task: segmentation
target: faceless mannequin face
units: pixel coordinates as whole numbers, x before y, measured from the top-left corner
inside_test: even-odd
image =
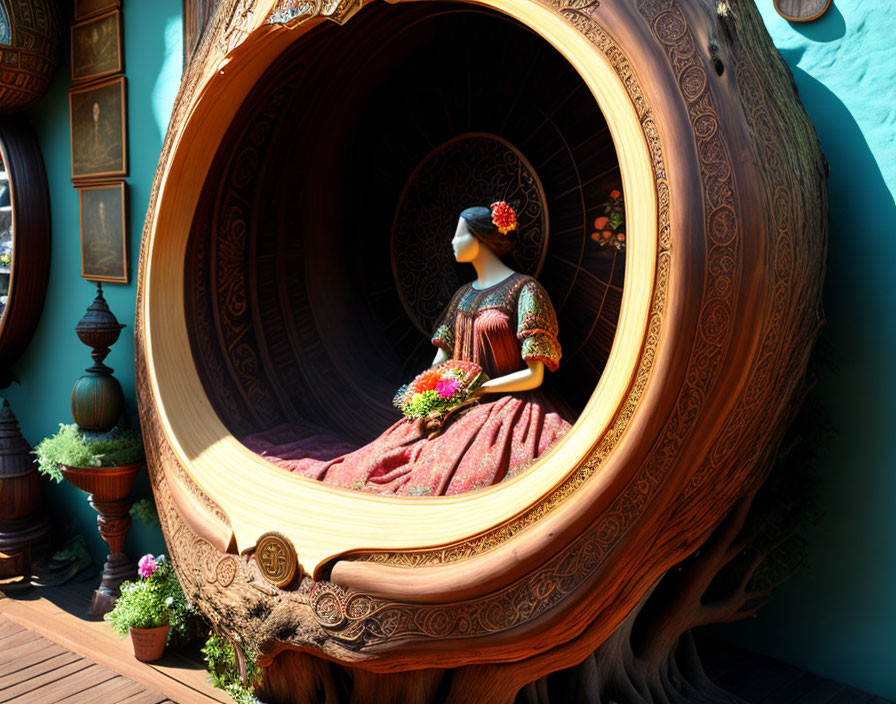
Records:
[[[470,230],[467,222],[463,218],[459,218],[458,226],[453,239],[452,244],[456,260],[459,262],[471,262],[477,258],[479,254],[481,245],[478,239],[474,236]]]

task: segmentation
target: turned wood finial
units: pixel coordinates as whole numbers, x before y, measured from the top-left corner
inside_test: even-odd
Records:
[[[103,295],[102,284],[98,283],[96,297],[74,329],[82,342],[92,348],[91,355],[94,365],[86,369],[87,374],[79,378],[73,389],[71,403],[73,419],[83,431],[105,431],[115,426],[122,412],[124,399],[120,384],[112,374],[113,369],[103,363],[112,346],[118,339],[125,325],[120,324],[110,309]]]

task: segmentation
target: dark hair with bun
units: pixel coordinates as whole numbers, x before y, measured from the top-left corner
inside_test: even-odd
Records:
[[[513,236],[516,232],[511,232],[506,235],[501,233],[492,220],[492,211],[489,207],[476,206],[464,210],[460,215],[467,223],[472,234],[483,244],[499,256],[503,256],[512,250],[515,244]]]

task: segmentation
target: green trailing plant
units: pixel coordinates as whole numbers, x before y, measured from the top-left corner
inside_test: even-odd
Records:
[[[123,582],[120,595],[113,610],[104,617],[121,637],[127,636],[130,628],[151,628],[170,624],[171,628],[168,639],[170,645],[183,645],[193,640],[205,629],[202,619],[187,601],[172,565],[163,555],[156,557],[145,555],[140,561],[138,567],[141,577],[137,582]]]
[[[38,460],[39,471],[57,482],[62,480],[61,466],[82,467],[107,467],[128,465],[143,459],[143,448],[142,439],[139,429],[115,428],[108,432],[96,433],[81,431],[76,424],[60,424],[60,429],[56,434],[41,441],[33,451]]]
[[[159,528],[161,525],[156,507],[153,501],[149,499],[140,499],[133,504],[129,512],[132,518],[138,519],[149,527],[155,528]]]
[[[229,694],[237,704],[261,704],[260,700],[254,695],[254,688],[260,684],[262,679],[262,670],[256,663],[256,657],[254,653],[243,652],[246,671],[246,683],[242,681],[239,665],[234,646],[226,637],[213,633],[208,639],[202,649],[213,685]]]

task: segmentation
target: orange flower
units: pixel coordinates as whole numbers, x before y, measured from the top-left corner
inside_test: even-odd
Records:
[[[621,192],[618,190],[614,189],[614,190],[610,192],[609,197],[613,199],[619,198],[621,196]]]
[[[413,384],[413,389],[414,393],[419,393],[430,390],[436,390],[438,383],[442,380],[441,374],[435,371],[429,371],[420,374]]]
[[[602,237],[604,240],[608,240],[612,237],[612,233],[608,230],[604,230],[602,233]]]
[[[591,239],[595,241],[600,241],[601,239],[601,234],[596,231],[591,233]]]
[[[595,219],[594,224],[594,228],[597,230],[601,230],[605,227],[607,223],[609,218],[605,216],[602,216]]]

